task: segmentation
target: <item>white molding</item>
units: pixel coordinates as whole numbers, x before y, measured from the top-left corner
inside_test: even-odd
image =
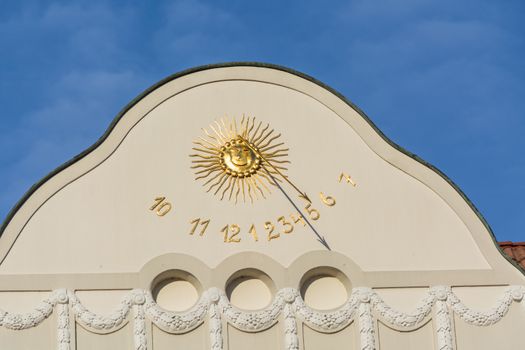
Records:
[[[190,309],[183,313],[168,311],[159,306],[154,300],[150,292],[148,291],[135,290],[137,300],[141,298],[140,292],[145,300],[144,307],[147,318],[163,331],[174,334],[189,332],[201,325],[204,321],[208,312],[209,303],[210,303],[209,291],[204,293],[196,304]]]
[[[137,289],[133,290],[124,296],[116,310],[108,315],[98,315],[86,309],[75,295],[74,291],[62,289],[55,290],[29,313],[19,314],[0,310],[0,326],[12,330],[20,330],[36,327],[51,315],[56,307],[57,317],[57,350],[69,350],[71,342],[71,326],[69,320],[70,311],[75,316],[76,322],[95,333],[115,331],[123,327],[126,323],[131,310],[133,310],[133,331],[135,350],[147,350],[146,319],[169,333],[185,333],[193,330],[208,320],[211,350],[222,350],[224,341],[222,319],[244,332],[259,332],[271,327],[282,319],[285,350],[299,350],[297,323],[299,321],[320,332],[331,333],[342,329],[357,319],[360,334],[361,350],[376,350],[376,321],[379,320],[391,327],[406,330],[414,329],[426,323],[431,318],[435,318],[437,345],[440,350],[454,350],[453,329],[451,318],[453,313],[469,324],[477,326],[489,326],[501,321],[513,303],[524,304],[525,286],[510,286],[502,295],[491,309],[483,311],[472,310],[463,304],[450,287],[438,286],[430,288],[413,312],[403,312],[392,308],[383,301],[376,291],[366,287],[354,288],[347,302],[337,309],[329,311],[319,311],[309,308],[304,302],[296,289],[286,288],[279,290],[271,304],[264,309],[251,312],[235,308],[229,301],[224,291],[214,288],[205,291],[195,306],[184,312],[173,312],[165,310],[158,306],[149,291]]]

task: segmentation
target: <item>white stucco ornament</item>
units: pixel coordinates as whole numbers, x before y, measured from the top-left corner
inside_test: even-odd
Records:
[[[14,330],[20,330],[36,327],[52,314],[54,308],[58,308],[57,329],[57,349],[68,350],[70,341],[69,309],[74,313],[76,320],[93,332],[117,331],[128,318],[131,308],[134,310],[133,322],[135,350],[148,350],[145,327],[145,322],[149,321],[167,332],[176,333],[191,332],[209,318],[209,330],[212,350],[222,349],[223,340],[221,319],[244,331],[257,332],[267,329],[276,323],[282,314],[284,321],[284,342],[287,350],[297,350],[299,342],[297,335],[297,321],[303,322],[322,333],[331,333],[340,330],[353,321],[358,320],[361,337],[361,350],[376,349],[374,319],[376,318],[397,329],[412,329],[426,322],[430,318],[431,310],[435,308],[435,320],[437,324],[437,338],[440,349],[452,350],[452,330],[449,313],[453,312],[464,321],[477,326],[488,326],[499,322],[505,315],[513,302],[522,303],[525,288],[521,286],[512,286],[507,289],[493,308],[487,311],[479,311],[473,310],[464,305],[449,287],[438,286],[430,289],[426,297],[422,299],[414,311],[408,313],[393,309],[385,303],[375,291],[369,288],[355,288],[347,302],[336,310],[323,312],[310,309],[301,298],[297,290],[286,288],[277,293],[272,303],[265,309],[251,312],[238,310],[230,304],[224,292],[214,288],[205,292],[197,304],[187,312],[171,312],[161,309],[152,298],[150,292],[136,289],[125,296],[114,313],[105,316],[92,313],[81,304],[74,292],[61,289],[51,293],[51,298],[45,300],[29,314],[19,314],[0,311],[0,326]]]

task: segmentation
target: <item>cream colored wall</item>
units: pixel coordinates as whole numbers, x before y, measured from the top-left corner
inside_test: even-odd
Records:
[[[0,327],[0,348],[8,350],[14,350],[45,349],[47,350],[56,349],[56,322],[54,316],[46,320],[40,325],[38,327],[24,330],[11,330]]]
[[[302,349],[313,350],[339,350],[343,347],[349,350],[359,349],[359,334],[357,333],[355,324],[351,324],[339,332],[327,334],[319,332],[310,328],[306,325],[303,325],[302,330]]]
[[[247,238],[239,244],[224,244],[218,231],[228,222],[236,223],[246,230],[251,225],[295,212],[277,190],[266,200],[249,205],[238,205],[213,198],[194,180],[189,157],[193,140],[201,134],[200,129],[225,114],[239,118],[244,112],[256,116],[283,134],[283,140],[290,149],[290,176],[315,197],[321,191],[335,195],[339,202],[332,208],[322,208],[323,218],[316,223],[318,230],[324,234],[334,250],[349,256],[365,271],[388,271],[490,269],[489,265],[472,238],[468,229],[451,207],[431,189],[378,156],[345,121],[326,106],[309,96],[282,86],[245,81],[226,81],[196,87],[170,98],[155,108],[134,127],[111,156],[95,168],[62,189],[47,201],[28,222],[0,267],[0,273],[86,273],[135,272],[154,257],[170,252],[183,252],[199,258],[210,266],[215,266],[228,256],[239,251],[255,250],[288,265],[301,254],[321,248],[307,228],[296,228],[297,233],[276,241],[253,242]],[[160,219],[147,210],[157,195],[164,195],[174,203],[174,212]],[[197,217],[212,218],[210,232],[203,238],[188,235],[189,221]],[[337,182],[342,169],[351,174],[359,184],[355,189]],[[375,254],[367,253],[373,247]]]
[[[205,350],[210,348],[205,326],[200,327],[190,333],[178,335],[170,335],[169,333],[165,332],[154,326],[152,326],[152,348],[158,350],[184,349],[187,350]]]

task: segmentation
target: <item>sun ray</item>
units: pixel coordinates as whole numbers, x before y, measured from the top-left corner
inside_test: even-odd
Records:
[[[223,170],[220,168],[210,168],[212,169],[203,170],[196,172],[195,175],[204,174],[195,178],[197,179],[195,180],[199,179],[209,177],[212,173]],[[221,173],[220,171],[219,174]]]
[[[259,176],[259,174],[255,174],[257,175],[254,175],[254,179],[260,183],[269,194],[273,193],[271,191],[262,180]]]
[[[208,188],[206,192],[210,192],[212,189],[218,185],[220,184],[223,179],[228,177],[226,173],[222,173],[220,177],[219,177],[217,181],[216,181]]]
[[[218,157],[213,157],[210,159],[198,159],[192,160],[192,163],[216,163]]]
[[[253,181],[251,177],[249,178],[247,178],[247,182],[252,190],[253,192],[253,196],[255,200],[258,200],[258,196],[256,192],[255,187],[253,185]]]
[[[220,168],[218,169],[213,169],[209,170],[206,174],[196,177],[195,180],[197,180],[205,178],[209,176],[213,173],[221,170]],[[221,174],[221,172],[217,173],[220,174]]]
[[[232,184],[232,181],[233,177],[228,177],[228,182],[227,187],[223,190],[220,200],[222,201],[224,198],[225,193],[229,190]]]
[[[209,169],[209,164],[196,164],[198,165],[194,165],[189,168],[194,169],[204,168]]]
[[[207,150],[202,149],[195,147],[191,148],[196,151],[203,152],[209,154],[216,155],[220,154],[218,152],[214,152]]]
[[[207,129],[203,128],[202,129],[208,137],[212,139],[216,142],[217,142],[218,146],[219,145],[223,143],[214,136],[209,133]]]
[[[229,124],[229,121],[226,115],[225,117],[220,119],[220,124],[222,124],[222,127],[219,127],[220,130],[224,130],[225,135],[227,139],[231,139],[235,137],[236,136],[232,134],[231,129],[226,125]],[[226,123],[225,121],[226,118]]]
[[[232,117],[233,129],[235,136],[238,136],[239,134],[239,132],[237,130],[237,119],[233,118]],[[240,128],[239,130],[241,130]]]
[[[262,197],[262,198],[266,199],[266,197],[262,189],[263,188],[260,188],[255,179],[253,175],[251,178],[250,176],[251,181],[254,187],[254,193],[255,191],[256,193],[255,189],[256,189],[261,193]]]
[[[238,138],[239,135],[237,127],[237,122],[235,118],[232,118],[230,122],[232,133],[234,136],[234,138]]]
[[[207,169],[208,170],[219,170],[223,169],[219,166],[214,166]],[[196,171],[195,174],[197,175],[205,172],[207,170],[199,170],[201,171]]]
[[[259,150],[262,152],[267,152],[274,148],[279,147],[284,145],[284,142],[281,142],[273,145],[269,145],[268,147],[261,148],[263,147],[259,147]],[[287,147],[286,150],[289,150]]]
[[[206,156],[198,154],[191,154],[190,157],[196,157],[204,159],[216,159],[219,157],[215,156]]]
[[[274,163],[274,162],[279,163],[278,160],[281,161],[283,157],[287,157],[288,155],[288,153],[281,153],[283,154],[278,154],[274,156],[271,156],[264,158],[268,161]]]
[[[286,149],[279,149],[277,150],[276,150],[271,153],[265,153],[265,158],[277,157],[288,156],[288,153],[286,153],[290,150]]]
[[[252,191],[250,183],[247,179],[245,179],[246,181],[245,180],[248,189],[248,193],[251,203],[253,203],[253,198],[251,192]]]
[[[263,128],[258,136],[256,135],[253,136],[255,137],[251,140],[250,141],[255,144],[258,142],[258,141],[264,134],[269,127],[269,124],[267,124],[266,127]]]
[[[216,120],[214,122],[217,127],[217,130],[224,139],[224,140],[228,141],[230,139],[227,135],[223,134],[223,128],[220,123]],[[224,122],[221,117],[222,124]],[[226,130],[225,131],[226,133]]]
[[[215,144],[206,139],[202,137],[197,138],[201,141],[202,141],[206,143],[212,147],[216,149],[220,149],[220,145],[219,144]],[[197,139],[196,141],[198,141]]]
[[[216,130],[215,129],[213,126],[214,125],[209,124],[211,125],[209,126],[213,132],[217,135],[218,139],[221,143],[223,143],[227,142],[226,138]],[[216,124],[216,121],[215,122]]]
[[[249,141],[252,141],[254,139],[255,135],[257,135],[260,128],[262,124],[262,122],[259,122],[252,135],[249,135]]]
[[[281,148],[282,149],[273,150],[271,153],[267,152],[262,152],[265,156],[265,158],[275,156],[281,153],[288,155],[288,153],[285,153],[289,151],[289,149]]]
[[[246,133],[247,127],[245,124],[245,115],[243,112],[242,118],[240,124],[241,137],[242,136],[244,138],[246,137]]]
[[[239,182],[241,181],[239,180],[238,179],[237,185],[237,189],[235,197],[235,204],[239,203],[238,202],[238,198],[240,191],[241,188]]]
[[[291,162],[287,160],[282,160],[272,159],[272,161],[271,159],[272,163],[285,164],[291,164]]]
[[[255,121],[255,117],[253,117],[252,120],[252,124],[250,128],[248,129],[246,134],[246,138],[249,138],[250,137],[250,133],[251,133],[254,127]],[[248,116],[247,127],[247,129],[250,123],[250,119]]]
[[[268,145],[258,146],[260,145],[274,132],[274,129],[272,129],[264,135],[264,137],[256,142],[253,143],[260,149],[261,149]],[[279,134],[277,137],[278,137],[281,135]]]
[[[226,176],[222,181],[215,191],[214,194],[214,195],[218,195],[217,194],[222,187],[223,187],[225,183],[228,179],[232,179],[231,178],[230,176]]]
[[[230,132],[231,138],[236,138],[238,135],[235,130],[234,125],[234,120],[236,119],[229,119],[226,117],[227,124],[229,125],[228,127]]]
[[[219,149],[215,147],[211,147],[207,145],[202,143],[199,141],[194,141],[193,143],[200,146],[205,148],[206,149],[216,153],[219,153],[220,151]]]
[[[244,180],[246,179],[242,178],[241,180],[242,186],[243,202],[244,203],[246,202],[245,195],[245,182]]]
[[[244,125],[244,137],[247,138],[249,133],[250,121],[250,116],[248,116],[245,118]],[[243,115],[244,117],[244,114]]]
[[[237,179],[239,178],[235,177],[234,176],[233,181],[229,195],[228,201],[232,199],[232,195],[235,188],[236,182],[237,184]]]
[[[285,167],[277,165],[273,165],[273,167],[279,170],[286,170],[284,171],[289,170]]]
[[[260,192],[263,198],[266,199],[266,196],[265,196],[263,191],[262,190],[259,186],[254,178],[255,177],[252,177],[250,178],[252,183],[256,189]],[[254,191],[255,193],[257,192],[255,191]]]
[[[269,145],[274,141],[280,137],[281,135],[282,134],[277,134],[279,135],[276,135],[269,139],[266,143],[266,144],[263,145],[259,148],[263,149]],[[259,143],[259,144],[263,142],[263,141],[262,139]]]
[[[205,187],[212,181],[214,180],[222,174],[224,173],[220,172],[216,174],[205,182],[202,186]]]
[[[263,173],[259,173],[261,174],[257,174],[259,175],[267,181],[268,181],[269,184],[273,186],[277,186],[278,185],[274,182],[274,178],[270,178],[267,174]]]
[[[283,157],[287,157],[288,155],[288,153],[282,153],[278,154],[267,156],[264,158],[267,160],[273,162]]]
[[[281,182],[279,178],[280,175],[279,172],[276,171],[272,169],[269,169],[268,171],[272,176],[274,179],[280,182]]]

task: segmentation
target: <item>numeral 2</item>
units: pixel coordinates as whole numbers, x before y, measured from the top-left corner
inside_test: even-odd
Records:
[[[267,231],[268,231],[268,235],[267,237],[268,241],[271,241],[273,239],[279,238],[280,237],[280,233],[273,234],[274,229],[275,229],[274,225],[271,222],[267,221],[269,222],[265,222],[264,226]]]

